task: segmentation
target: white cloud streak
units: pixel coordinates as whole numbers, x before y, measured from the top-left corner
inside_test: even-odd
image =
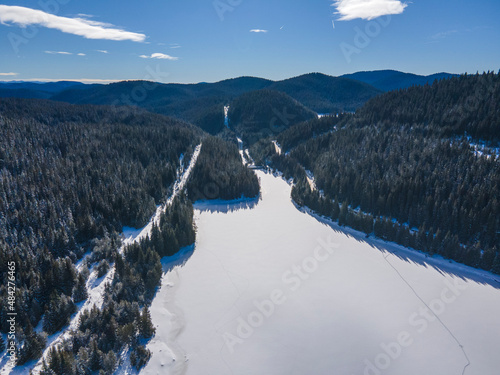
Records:
[[[160,53],[154,53],[149,56],[145,55],[141,55],[139,56],[140,58],[149,59],[160,59],[171,60],[173,61],[178,60],[178,57],[174,57],[166,54]]]
[[[15,76],[19,74],[19,73],[10,72],[8,73],[0,73],[0,76]]]
[[[347,21],[359,18],[368,20],[387,15],[401,14],[408,5],[398,0],[337,0],[331,5],[337,8],[336,14],[340,15],[339,21]]]
[[[431,38],[435,40],[442,39],[443,39],[452,35],[458,33],[458,30],[448,30],[450,31],[441,32],[434,35]]]
[[[143,34],[130,32],[117,28],[112,25],[81,18],[71,18],[58,16],[41,11],[25,7],[15,6],[0,5],[0,23],[7,25],[14,24],[23,27],[31,25],[44,27],[58,30],[65,33],[81,36],[88,39],[96,39],[120,41],[128,40],[136,42],[143,42],[147,37]]]
[[[108,54],[110,53],[106,50],[96,50],[96,52],[99,52],[104,54]]]
[[[47,54],[51,54],[68,55],[72,55],[72,53],[63,51],[43,51]]]
[[[251,29],[250,32],[255,33],[267,33],[268,31],[269,30],[257,29]]]

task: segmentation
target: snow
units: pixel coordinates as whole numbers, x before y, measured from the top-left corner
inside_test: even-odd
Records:
[[[86,284],[88,293],[87,300],[78,304],[78,311],[72,317],[69,325],[62,330],[48,337],[47,346],[41,358],[37,363],[31,362],[23,366],[20,366],[10,369],[3,360],[0,365],[2,375],[7,374],[25,374],[29,373],[30,368],[33,367],[32,374],[38,374],[41,369],[43,359],[47,359],[50,348],[61,343],[66,339],[70,337],[71,331],[77,329],[81,315],[86,310],[90,310],[94,305],[101,309],[104,297],[107,284],[111,283],[114,277],[115,268],[111,267],[107,274],[99,279],[97,276],[97,271],[92,269]],[[119,251],[121,254],[126,246],[150,235],[152,228],[154,222],[158,226],[161,215],[165,210],[167,206],[171,204],[173,200],[184,188],[187,181],[200,153],[202,144],[195,148],[188,167],[184,170],[184,155],[180,156],[180,165],[174,185],[172,194],[163,205],[159,206],[150,221],[145,227],[138,229],[127,227],[123,227],[122,238],[122,245]],[[80,270],[89,254],[88,252],[81,261],[76,264],[77,271]],[[42,321],[36,328],[37,331],[41,331]]]
[[[307,181],[310,187],[311,191],[315,191],[316,190],[316,186],[313,173],[309,170],[305,170],[306,176]]]
[[[281,155],[282,153],[282,151],[281,146],[276,142],[278,141],[273,140],[272,143],[274,144],[275,150],[278,155]]]
[[[224,123],[227,129],[228,127],[229,129],[229,120],[228,115],[230,107],[231,106],[224,106]]]
[[[500,148],[489,147],[487,146],[483,143],[475,143],[470,141],[469,143],[471,147],[473,150],[475,156],[480,157],[484,157],[488,159],[493,158],[493,160],[495,160],[500,161]]]
[[[238,138],[237,138],[239,153],[242,160],[243,165],[253,165],[253,161],[251,158],[247,149],[244,150],[243,147],[243,143],[242,139]]]
[[[475,375],[494,374],[500,366],[500,358],[496,353],[500,343],[500,279],[491,274],[371,238],[353,230],[341,228],[329,221],[297,209],[290,199],[290,186],[280,178],[257,170],[261,183],[261,199],[252,201],[202,203],[195,205],[195,220],[198,230],[195,246],[173,257],[163,259],[164,273],[161,286],[150,309],[157,332],[148,346],[154,354],[141,374],[349,374],[428,374]]]

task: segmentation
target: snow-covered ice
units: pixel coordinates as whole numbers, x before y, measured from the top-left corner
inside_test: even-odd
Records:
[[[500,363],[497,350],[500,345],[500,283],[497,276],[371,238],[298,210],[290,200],[290,186],[280,178],[258,171],[262,192],[260,200],[246,204],[217,202],[213,210],[207,202],[195,206],[195,220],[198,230],[195,246],[171,258],[165,258],[162,285],[151,307],[152,318],[157,331],[149,346],[154,355],[141,374],[239,374],[376,374],[481,375],[497,373]]]

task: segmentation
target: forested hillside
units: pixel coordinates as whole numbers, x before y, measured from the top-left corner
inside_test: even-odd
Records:
[[[439,73],[426,76],[418,75],[410,73],[404,73],[399,71],[389,70],[380,70],[376,71],[365,71],[348,74],[341,76],[343,78],[347,78],[363,82],[383,91],[389,91],[408,88],[412,86],[423,86],[427,84],[432,85],[437,80],[447,79],[455,76],[454,74],[444,73]]]
[[[189,197],[192,201],[217,199],[228,200],[238,199],[243,197],[250,198],[256,197],[259,193],[259,183],[255,174],[250,170],[243,166],[241,158],[236,145],[217,137],[209,137],[204,140],[202,150],[187,187]]]
[[[144,345],[155,333],[155,328],[152,323],[149,308],[152,299],[160,283],[162,272],[161,257],[175,254],[183,247],[194,243],[195,237],[192,205],[185,195],[177,196],[161,216],[159,226],[154,225],[151,234],[139,242],[125,247],[123,254],[113,253],[115,271],[113,279],[105,291],[103,305],[100,309],[95,307],[82,313],[77,329],[59,347],[50,349],[48,361],[43,361],[41,375],[72,375],[98,373],[111,374],[115,372],[123,353],[127,353],[132,367],[139,370],[147,363],[152,353]]]
[[[0,247],[1,303],[0,310],[1,332],[7,332],[7,264],[13,260],[16,265],[16,322],[18,346],[18,365],[39,357],[45,345],[46,334],[52,334],[66,325],[78,302],[86,299],[85,281],[89,271],[77,272],[73,263],[89,250],[88,267],[99,261],[99,273],[106,273],[109,263],[114,262],[120,241],[116,234],[122,231],[123,226],[141,227],[146,223],[160,202],[166,197],[175,179],[180,155],[190,153],[195,145],[200,142],[202,133],[190,125],[154,114],[132,112],[123,108],[117,111],[110,107],[78,106],[46,101],[13,99],[2,99],[0,103]],[[127,302],[144,304],[149,295],[143,287],[138,286]],[[153,286],[155,278],[146,272],[149,268],[139,262],[130,267],[143,267],[142,275],[145,285]],[[176,217],[187,217],[185,225],[192,225],[192,214],[184,214]],[[140,260],[157,262],[146,253]],[[171,225],[168,218],[162,221],[162,226]],[[173,250],[154,250],[161,255]],[[180,247],[187,242],[176,239]],[[174,231],[176,238],[186,236]],[[40,323],[43,330],[34,330]],[[187,237],[192,242],[193,235]]]
[[[408,89],[390,92],[375,98],[368,102],[363,108],[359,110],[357,118],[361,124],[384,122],[394,124],[420,124],[437,136],[448,137],[469,135],[476,139],[496,144],[500,141],[500,75],[490,72],[479,75],[463,75],[440,81],[432,86],[412,87]]]
[[[349,111],[354,111],[365,103],[370,99],[381,93],[378,89],[365,83],[342,77],[334,77],[318,73],[311,73],[276,82],[267,88],[283,92],[295,99],[307,107],[318,113],[330,113],[334,114]]]
[[[245,141],[251,144],[263,137],[277,134],[295,124],[310,119],[317,118],[315,113],[287,95],[280,92],[265,89],[267,90],[263,90],[253,91],[242,95],[231,102],[229,114],[230,127],[240,134]]]
[[[142,81],[129,81],[119,82],[107,85],[89,85],[85,87],[73,87],[53,95],[50,99],[77,104],[99,104],[136,106],[157,113],[178,118],[198,126],[212,134],[217,134],[223,130],[223,107],[243,94],[262,89],[277,91],[290,96],[312,110],[321,113],[335,113],[347,111],[353,111],[358,108],[371,98],[381,93],[379,90],[365,83],[345,78],[339,78],[315,73],[300,76],[281,81],[274,81],[253,77],[241,77],[213,83],[183,84],[165,84]]]
[[[346,225],[404,245],[444,256],[475,267],[500,273],[500,202],[500,157],[494,154],[478,153],[471,143],[498,142],[500,103],[500,75],[492,73],[482,75],[462,76],[438,82],[432,86],[416,87],[382,95],[371,100],[355,115],[344,119],[328,118],[294,126],[277,137],[286,151],[291,151],[289,156],[268,155],[268,159],[288,174],[297,177],[292,197],[300,204],[304,204]],[[319,191],[311,191],[300,168],[312,170]]]

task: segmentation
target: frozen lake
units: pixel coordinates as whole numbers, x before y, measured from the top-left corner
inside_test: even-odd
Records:
[[[239,375],[369,374],[487,375],[498,373],[500,340],[500,284],[493,275],[442,260],[427,258],[422,254],[331,225],[298,210],[290,200],[290,186],[280,178],[258,171],[262,189],[261,200],[234,204],[196,204],[195,217],[198,232],[195,246],[174,257],[163,259],[165,274],[151,310],[157,333],[148,346],[154,354],[142,374]]]

